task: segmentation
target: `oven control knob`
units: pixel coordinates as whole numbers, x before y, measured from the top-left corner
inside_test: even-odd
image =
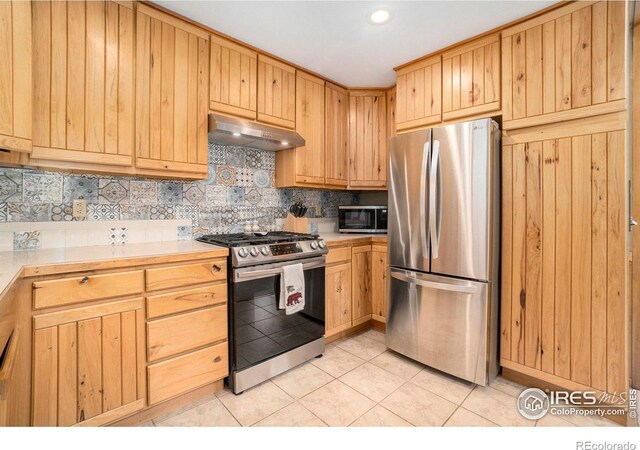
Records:
[[[319,242],[318,240],[318,245],[320,249],[324,249],[326,246],[326,244],[324,240],[320,240]]]
[[[250,252],[251,256],[255,257],[258,256],[258,249],[256,247],[252,247],[254,248],[251,248]]]
[[[246,257],[248,254],[247,250],[244,248],[240,248],[238,251],[238,256],[242,258]]]
[[[310,245],[311,249],[316,250],[318,247],[318,243],[315,241],[311,241]]]
[[[267,256],[268,254],[268,248],[266,246],[262,246],[260,250],[260,252],[263,254],[261,255]]]

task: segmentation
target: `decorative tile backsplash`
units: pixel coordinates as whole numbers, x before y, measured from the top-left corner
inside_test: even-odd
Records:
[[[241,232],[247,221],[257,220],[264,230],[277,229],[292,203],[298,201],[308,206],[307,217],[337,218],[338,206],[358,203],[360,195],[350,192],[275,188],[275,156],[273,152],[215,144],[209,144],[209,179],[188,182],[36,171],[28,169],[16,169],[0,168],[0,222],[56,222],[73,221],[72,204],[74,199],[85,199],[87,203],[87,221],[192,220],[191,237],[209,233]],[[176,234],[183,239],[189,235],[186,230]]]

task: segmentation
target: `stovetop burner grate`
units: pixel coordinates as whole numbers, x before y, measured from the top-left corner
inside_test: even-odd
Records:
[[[216,234],[204,235],[196,240],[203,242],[230,247],[234,247],[248,245],[270,244],[282,242],[301,241],[313,240],[318,239],[317,235],[279,231],[270,232],[263,236],[259,235],[247,235],[242,233],[226,234]]]

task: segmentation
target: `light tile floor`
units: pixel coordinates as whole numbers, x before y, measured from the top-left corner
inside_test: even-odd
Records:
[[[386,349],[383,334],[372,329],[356,336],[343,339],[327,346],[324,356],[306,363],[237,396],[226,389],[144,424],[150,426],[413,426],[617,426],[612,421],[597,417],[557,417],[548,415],[537,421],[530,421],[520,416],[515,407],[516,398],[525,387],[499,377],[488,387],[480,387],[431,369]]]

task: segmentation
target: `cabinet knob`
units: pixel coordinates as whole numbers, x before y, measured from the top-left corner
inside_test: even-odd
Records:
[[[216,356],[213,361],[215,363],[216,363],[220,362],[222,358],[220,356]]]
[[[80,284],[85,284],[89,281],[89,277],[87,276],[86,276],[81,279]]]
[[[212,266],[212,270],[215,272],[219,272],[221,271],[221,267],[219,265],[215,264]]]

